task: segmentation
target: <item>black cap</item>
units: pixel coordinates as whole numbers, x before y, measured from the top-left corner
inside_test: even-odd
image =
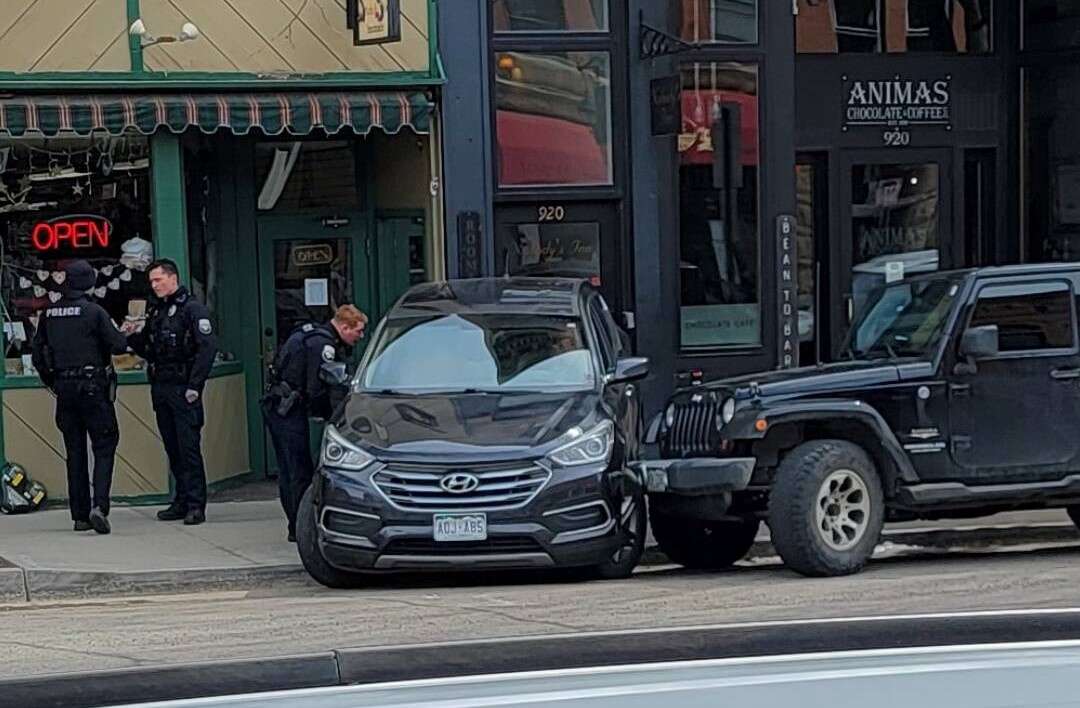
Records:
[[[74,260],[67,264],[65,268],[66,279],[65,284],[69,292],[74,293],[83,293],[94,287],[96,283],[96,274],[94,270],[88,262],[84,260]]]

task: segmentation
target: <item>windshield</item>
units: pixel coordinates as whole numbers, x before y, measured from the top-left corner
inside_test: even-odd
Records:
[[[863,313],[854,325],[849,337],[848,354],[852,359],[899,358],[925,358],[932,355],[944,331],[959,288],[960,276],[952,275],[898,283],[880,288],[871,293]]]
[[[360,375],[360,390],[395,392],[445,392],[468,391],[498,392],[532,390],[579,390],[592,388],[595,381],[594,366],[577,320],[573,318],[545,316],[452,314],[387,321]]]

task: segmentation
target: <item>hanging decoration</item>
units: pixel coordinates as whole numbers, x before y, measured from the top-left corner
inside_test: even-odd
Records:
[[[66,278],[66,273],[63,271],[56,271],[51,274],[51,279],[59,285],[61,285],[65,282]]]

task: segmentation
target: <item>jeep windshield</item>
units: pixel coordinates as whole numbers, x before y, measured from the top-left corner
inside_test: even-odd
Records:
[[[401,394],[475,392],[567,391],[592,389],[596,379],[590,351],[586,347],[579,323],[575,318],[548,316],[464,313],[393,319],[387,321],[362,368],[359,379],[359,390]]]
[[[915,279],[881,287],[870,294],[868,303],[854,324],[848,339],[847,355],[853,359],[908,358],[926,358],[931,357],[944,333],[963,278],[963,274],[949,274]]]

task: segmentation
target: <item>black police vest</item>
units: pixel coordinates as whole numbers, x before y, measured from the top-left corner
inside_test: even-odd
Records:
[[[152,363],[162,365],[189,365],[197,352],[187,307],[192,302],[187,296],[169,303],[158,306],[152,314],[148,327],[148,351]]]
[[[44,327],[45,340],[51,355],[50,365],[57,371],[87,367],[105,367],[111,365],[111,358],[96,335],[95,326],[99,306],[84,299],[70,299],[65,298],[42,311],[40,325]]]
[[[335,334],[325,325],[316,325],[309,323],[296,329],[286,341],[279,354],[275,363],[276,380],[283,381],[296,390],[302,390],[306,381],[307,351],[310,340],[318,338],[326,340],[325,344],[333,346],[336,339]]]

